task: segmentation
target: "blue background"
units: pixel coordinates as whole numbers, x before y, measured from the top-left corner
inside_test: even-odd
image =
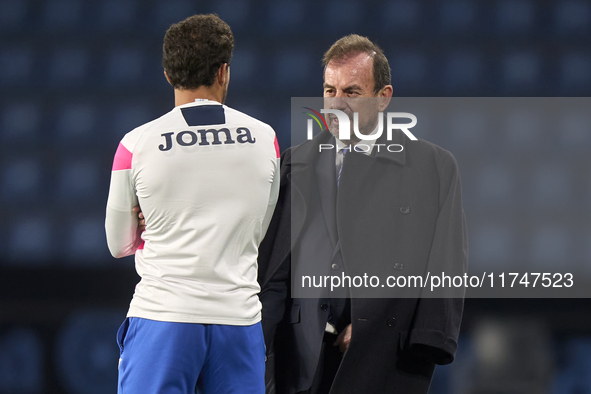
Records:
[[[195,13],[217,12],[231,26],[236,39],[227,104],[271,124],[277,132],[282,151],[290,145],[290,97],[321,96],[322,72],[320,58],[333,42],[350,32],[367,36],[383,48],[390,62],[395,96],[515,96],[588,96],[591,89],[591,2],[582,0],[409,1],[313,1],[63,0],[0,0],[0,359],[0,393],[102,393],[115,391],[118,351],[114,338],[137,281],[132,259],[114,260],[107,251],[103,224],[112,157],[123,134],[173,108],[173,94],[161,71],[161,43],[167,27]],[[536,144],[527,154],[529,168],[540,169],[531,182],[511,182],[509,197],[500,204],[491,203],[479,182],[486,178],[503,184],[505,177],[523,168],[523,152],[511,149],[492,132],[475,134],[469,142],[475,146],[502,144],[504,156],[484,161],[477,151],[461,157],[467,216],[473,223],[470,264],[476,268],[516,258],[542,259],[554,273],[591,263],[589,203],[591,199],[591,174],[588,168],[591,133],[577,135],[548,161],[547,150]],[[468,300],[457,363],[437,370],[432,393],[538,392],[591,393],[591,309],[588,300]],[[567,213],[577,219],[546,230],[527,247],[507,249],[512,237],[536,228],[535,218]],[[531,194],[545,196],[525,217],[513,198]],[[435,136],[454,153],[454,144],[446,145],[446,136]],[[554,141],[547,136],[533,136],[531,141]]]

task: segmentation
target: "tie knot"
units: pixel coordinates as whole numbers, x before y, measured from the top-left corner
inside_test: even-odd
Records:
[[[348,152],[349,148],[349,147],[346,147],[341,150],[341,151],[344,157]]]

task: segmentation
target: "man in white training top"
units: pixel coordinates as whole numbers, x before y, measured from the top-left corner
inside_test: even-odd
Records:
[[[234,42],[230,28],[217,15],[194,15],[171,27],[164,37],[163,64],[166,78],[174,88],[175,108],[160,118],[136,128],[123,137],[115,155],[106,214],[106,229],[108,245],[113,256],[119,258],[135,253],[136,269],[141,279],[135,290],[127,316],[117,335],[121,352],[118,387],[119,393],[251,393],[264,393],[264,342],[261,327],[261,305],[258,298],[257,269],[258,246],[265,233],[276,203],[278,191],[278,147],[274,131],[270,126],[224,105],[230,77],[230,63]],[[138,204],[147,223],[143,232],[133,208]]]

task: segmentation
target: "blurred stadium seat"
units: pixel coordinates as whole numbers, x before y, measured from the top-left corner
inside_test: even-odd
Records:
[[[591,89],[591,59],[590,54],[580,51],[563,54],[560,63],[560,80],[562,91],[575,93],[578,94],[587,94]]]
[[[19,46],[9,46],[0,49],[0,70],[3,70],[0,74],[0,86],[21,86],[28,83],[32,77],[33,67],[34,69],[35,52],[27,45],[23,45]]]
[[[324,22],[321,27],[323,28],[324,32],[329,32],[332,37],[349,34],[356,31],[363,25],[366,7],[364,7],[362,3],[350,0],[331,0],[323,3],[323,8],[320,12],[325,15]]]
[[[256,48],[248,46],[243,46],[242,48],[234,50],[231,69],[231,75],[233,88],[240,89],[245,89],[252,84],[252,80],[256,80],[258,78],[262,79],[262,75],[257,75],[260,73],[258,69],[258,62],[259,58],[256,53]]]
[[[66,236],[65,250],[67,250],[67,260],[70,265],[77,267],[84,267],[100,265],[107,261],[111,261],[113,265],[120,263],[111,259],[106,243],[106,239],[104,227],[104,216],[95,215],[91,217],[82,213],[77,216],[73,216],[70,221],[68,230]],[[106,201],[104,203],[106,207]]]
[[[546,224],[538,228],[531,228],[532,237],[530,245],[530,266],[532,272],[545,272],[555,270],[560,262],[568,261],[571,259],[572,243],[572,239],[573,235],[565,225],[561,224],[550,225]],[[559,271],[564,268],[560,267]]]
[[[15,327],[3,333],[0,337],[0,393],[5,394],[35,394],[44,392],[43,388],[45,376],[44,363],[45,351],[42,340],[38,334],[32,329],[20,327]]]
[[[574,188],[573,172],[571,168],[561,163],[550,162],[541,164],[537,166],[532,175],[532,180],[530,200],[534,206],[547,212],[547,208],[561,208],[568,206],[572,203]]]
[[[275,82],[276,88],[283,86],[289,86],[292,84],[304,83],[311,73],[313,62],[308,51],[300,48],[291,48],[288,50],[283,50],[276,55],[275,66]],[[317,91],[320,91],[320,86]]]
[[[588,373],[591,369],[591,338],[587,337],[574,337],[576,338],[566,339],[560,348],[559,353],[559,357],[560,363],[555,381],[553,387],[552,394],[582,394],[591,392],[591,374]]]
[[[119,349],[115,340],[117,330],[125,317],[125,313],[122,311],[107,309],[102,310],[86,309],[73,313],[65,322],[58,335],[56,346],[56,352],[57,370],[62,379],[64,385],[70,394],[102,394],[117,391],[117,368],[119,356]]]
[[[505,55],[502,61],[502,68],[503,82],[507,88],[508,95],[513,95],[513,91],[529,91],[536,88],[536,84],[538,84],[542,75],[542,64],[539,55],[533,52],[523,50]]]
[[[98,13],[98,25],[101,30],[112,32],[113,30],[120,31],[130,30],[134,28],[136,20],[138,16],[138,1],[134,0],[104,0],[99,3],[100,9]]]
[[[144,70],[145,55],[142,47],[130,46],[125,47],[120,47],[112,49],[108,55],[105,82],[111,86],[124,87],[132,87],[143,81],[142,74]]]
[[[522,36],[531,34],[535,25],[536,19],[536,3],[530,0],[505,0],[497,2],[496,13],[496,28],[499,33],[504,36],[509,34]]]
[[[505,223],[491,221],[487,222],[481,221],[471,226],[470,251],[471,260],[484,271],[493,269],[500,271],[513,266],[516,258],[516,250],[517,242],[515,229]]]
[[[561,116],[555,119],[557,129],[560,129],[559,137],[559,144],[561,152],[575,152],[582,155],[582,159],[591,143],[591,133],[589,133],[589,126],[591,123],[591,114],[583,108],[572,108],[562,112]]]
[[[551,377],[549,373],[552,366],[549,331],[543,321],[525,317],[516,317],[500,319],[493,317],[489,317],[481,320],[474,328],[472,336],[474,345],[475,358],[472,367],[473,374],[468,377],[469,388],[465,393],[469,394],[530,393],[547,393],[551,385]]]
[[[152,10],[150,23],[145,26],[148,28],[158,36],[162,38],[166,31],[171,25],[180,21],[199,11],[196,3],[190,0],[158,0],[152,3],[154,4],[150,11]]]
[[[256,9],[256,5],[249,2],[238,0],[221,0],[216,3],[217,12],[221,18],[229,24],[234,32],[241,32],[246,26],[252,34],[252,29],[258,28],[258,26],[253,26],[252,23],[248,23],[252,18],[251,12]]]
[[[465,93],[469,93],[476,94],[477,91],[482,88],[480,84],[485,70],[481,54],[476,50],[466,48],[451,52],[446,57],[444,68],[444,85],[447,92],[453,93],[458,92],[458,94]]]
[[[576,35],[581,35],[589,34],[591,27],[591,5],[588,1],[582,0],[564,0],[564,1],[555,2],[553,15],[555,16],[556,28],[557,33],[561,35],[567,35],[571,36]]]
[[[41,107],[34,102],[25,102],[21,103],[12,103],[2,108],[2,127],[0,131],[0,140],[6,143],[22,143],[21,147],[25,149],[26,143],[36,142],[36,139],[40,138],[40,124],[42,113]]]
[[[50,62],[49,71],[49,81],[54,85],[60,85],[64,84],[68,85],[73,84],[79,84],[84,81],[87,76],[90,62],[90,56],[86,49],[81,47],[69,47],[65,48],[60,48],[54,53]]]
[[[445,134],[448,135],[450,149],[453,149],[455,153],[475,151],[482,151],[486,144],[491,133],[490,126],[491,124],[490,113],[483,108],[473,107],[454,108],[454,110],[448,114],[447,122],[442,129],[445,130]]]
[[[412,95],[412,91],[418,86],[427,86],[432,80],[429,71],[429,67],[428,56],[423,52],[412,49],[394,49],[391,51],[397,54],[389,61],[392,71],[392,80],[394,96],[401,95]]]
[[[97,131],[98,119],[98,111],[97,106],[89,103],[69,103],[64,105],[59,113],[59,117],[57,121],[57,132],[60,143],[73,146],[84,145],[91,145],[95,143],[100,142],[101,138]]]
[[[4,31],[17,30],[23,26],[23,23],[27,16],[29,2],[26,0],[19,1],[17,2],[9,0],[2,0],[0,3],[0,31]]]
[[[422,9],[420,3],[410,0],[395,0],[380,4],[381,10],[377,11],[381,15],[380,26],[383,32],[392,32],[398,34],[403,33],[411,35],[421,35],[420,29],[416,29],[421,21],[422,15]],[[389,58],[390,63],[395,59]]]
[[[54,0],[49,2],[44,3],[45,12],[44,19],[44,27],[49,31],[60,30],[64,31],[78,29],[84,27],[82,14],[84,5],[88,3],[81,0]]]
[[[452,34],[465,33],[468,31],[474,31],[478,26],[478,3],[467,0],[453,0],[448,2],[439,3],[440,29],[445,34]]]
[[[515,200],[516,181],[515,176],[515,171],[506,164],[497,164],[490,162],[482,164],[478,177],[475,181],[478,189],[478,195],[476,196],[483,206],[490,207],[494,207],[500,209],[511,205]]]
[[[544,136],[538,131],[544,128],[544,120],[540,115],[539,111],[522,108],[517,108],[500,121],[499,131],[504,134],[500,141],[502,145],[507,150],[512,152],[513,157],[517,158],[523,155],[535,154],[542,149]]]
[[[286,32],[297,32],[305,21],[307,14],[305,10],[307,5],[305,2],[292,0],[281,0],[270,4],[269,13],[269,21],[268,28],[273,32],[280,32],[284,34]]]
[[[40,212],[38,213],[31,213],[31,208],[19,215],[13,215],[9,225],[10,230],[8,247],[3,257],[10,264],[44,265],[55,258],[54,247],[58,241],[56,231],[57,229],[50,214]]]
[[[122,103],[113,107],[114,106],[107,106],[105,112],[110,120],[108,130],[105,130],[105,138],[108,134],[117,139],[117,143],[128,132],[157,117],[158,117],[164,114],[155,114],[151,112],[149,107],[140,101],[137,103]]]
[[[6,164],[3,165],[1,183],[0,189],[3,202],[17,202],[22,204],[29,203],[35,203],[42,197],[43,169],[43,163],[39,158],[33,157],[19,157],[9,156]]]
[[[104,169],[99,168],[99,161],[92,157],[74,157],[72,158],[64,158],[61,165],[59,182],[57,186],[57,200],[63,204],[69,206],[77,203],[82,204],[86,204],[89,202],[94,202],[93,198],[103,191],[99,189],[100,174]]]

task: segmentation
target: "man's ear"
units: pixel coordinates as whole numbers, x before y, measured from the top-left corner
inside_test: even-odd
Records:
[[[217,82],[218,82],[220,86],[226,86],[227,83],[229,79],[229,67],[228,63],[223,63],[218,70],[217,75]]]
[[[385,110],[388,106],[390,102],[393,92],[393,87],[390,85],[385,85],[380,91],[377,96],[378,97],[379,105],[379,111],[381,112]]]
[[[164,74],[168,82],[172,87],[173,85],[171,81],[170,78],[167,73],[165,69],[164,71]]]

